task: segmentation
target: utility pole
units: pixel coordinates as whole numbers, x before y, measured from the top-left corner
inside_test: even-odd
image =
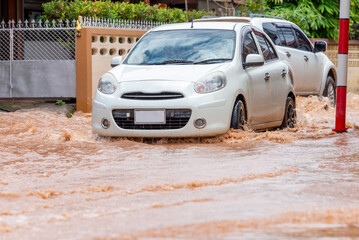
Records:
[[[185,5],[186,15],[186,19],[188,23],[188,7],[187,0],[185,0]]]
[[[209,0],[207,0],[207,14],[209,14]]]

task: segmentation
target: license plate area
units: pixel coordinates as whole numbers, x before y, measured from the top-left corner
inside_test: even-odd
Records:
[[[164,109],[150,109],[146,110],[140,109],[134,111],[134,123],[137,124],[166,124],[166,113]]]

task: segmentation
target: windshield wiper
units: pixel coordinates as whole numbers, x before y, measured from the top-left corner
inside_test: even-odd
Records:
[[[202,61],[192,63],[195,64],[206,64],[220,62],[226,61],[230,61],[233,59],[229,58],[215,58],[211,59],[207,59]]]
[[[151,65],[158,65],[173,64],[193,64],[193,61],[189,61],[180,59],[172,59],[174,60],[169,60],[161,62],[149,63]]]

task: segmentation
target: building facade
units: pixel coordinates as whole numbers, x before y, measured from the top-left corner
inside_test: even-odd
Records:
[[[3,21],[14,20],[36,19],[41,15],[42,11],[42,3],[45,3],[51,1],[49,0],[1,0],[0,3],[0,21],[5,20]]]

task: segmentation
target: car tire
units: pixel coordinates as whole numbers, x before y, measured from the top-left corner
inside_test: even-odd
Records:
[[[235,105],[233,111],[231,121],[231,128],[236,129],[240,129],[244,130],[244,127],[246,123],[246,111],[244,103],[240,100],[238,100]]]
[[[335,106],[336,104],[336,85],[334,79],[330,76],[328,76],[327,79],[327,84],[324,92],[324,96],[329,98],[329,101],[332,106]]]
[[[294,101],[291,97],[287,97],[285,109],[284,116],[282,123],[280,127],[281,129],[290,128],[294,128],[296,124],[297,119],[296,118],[295,102]]]

